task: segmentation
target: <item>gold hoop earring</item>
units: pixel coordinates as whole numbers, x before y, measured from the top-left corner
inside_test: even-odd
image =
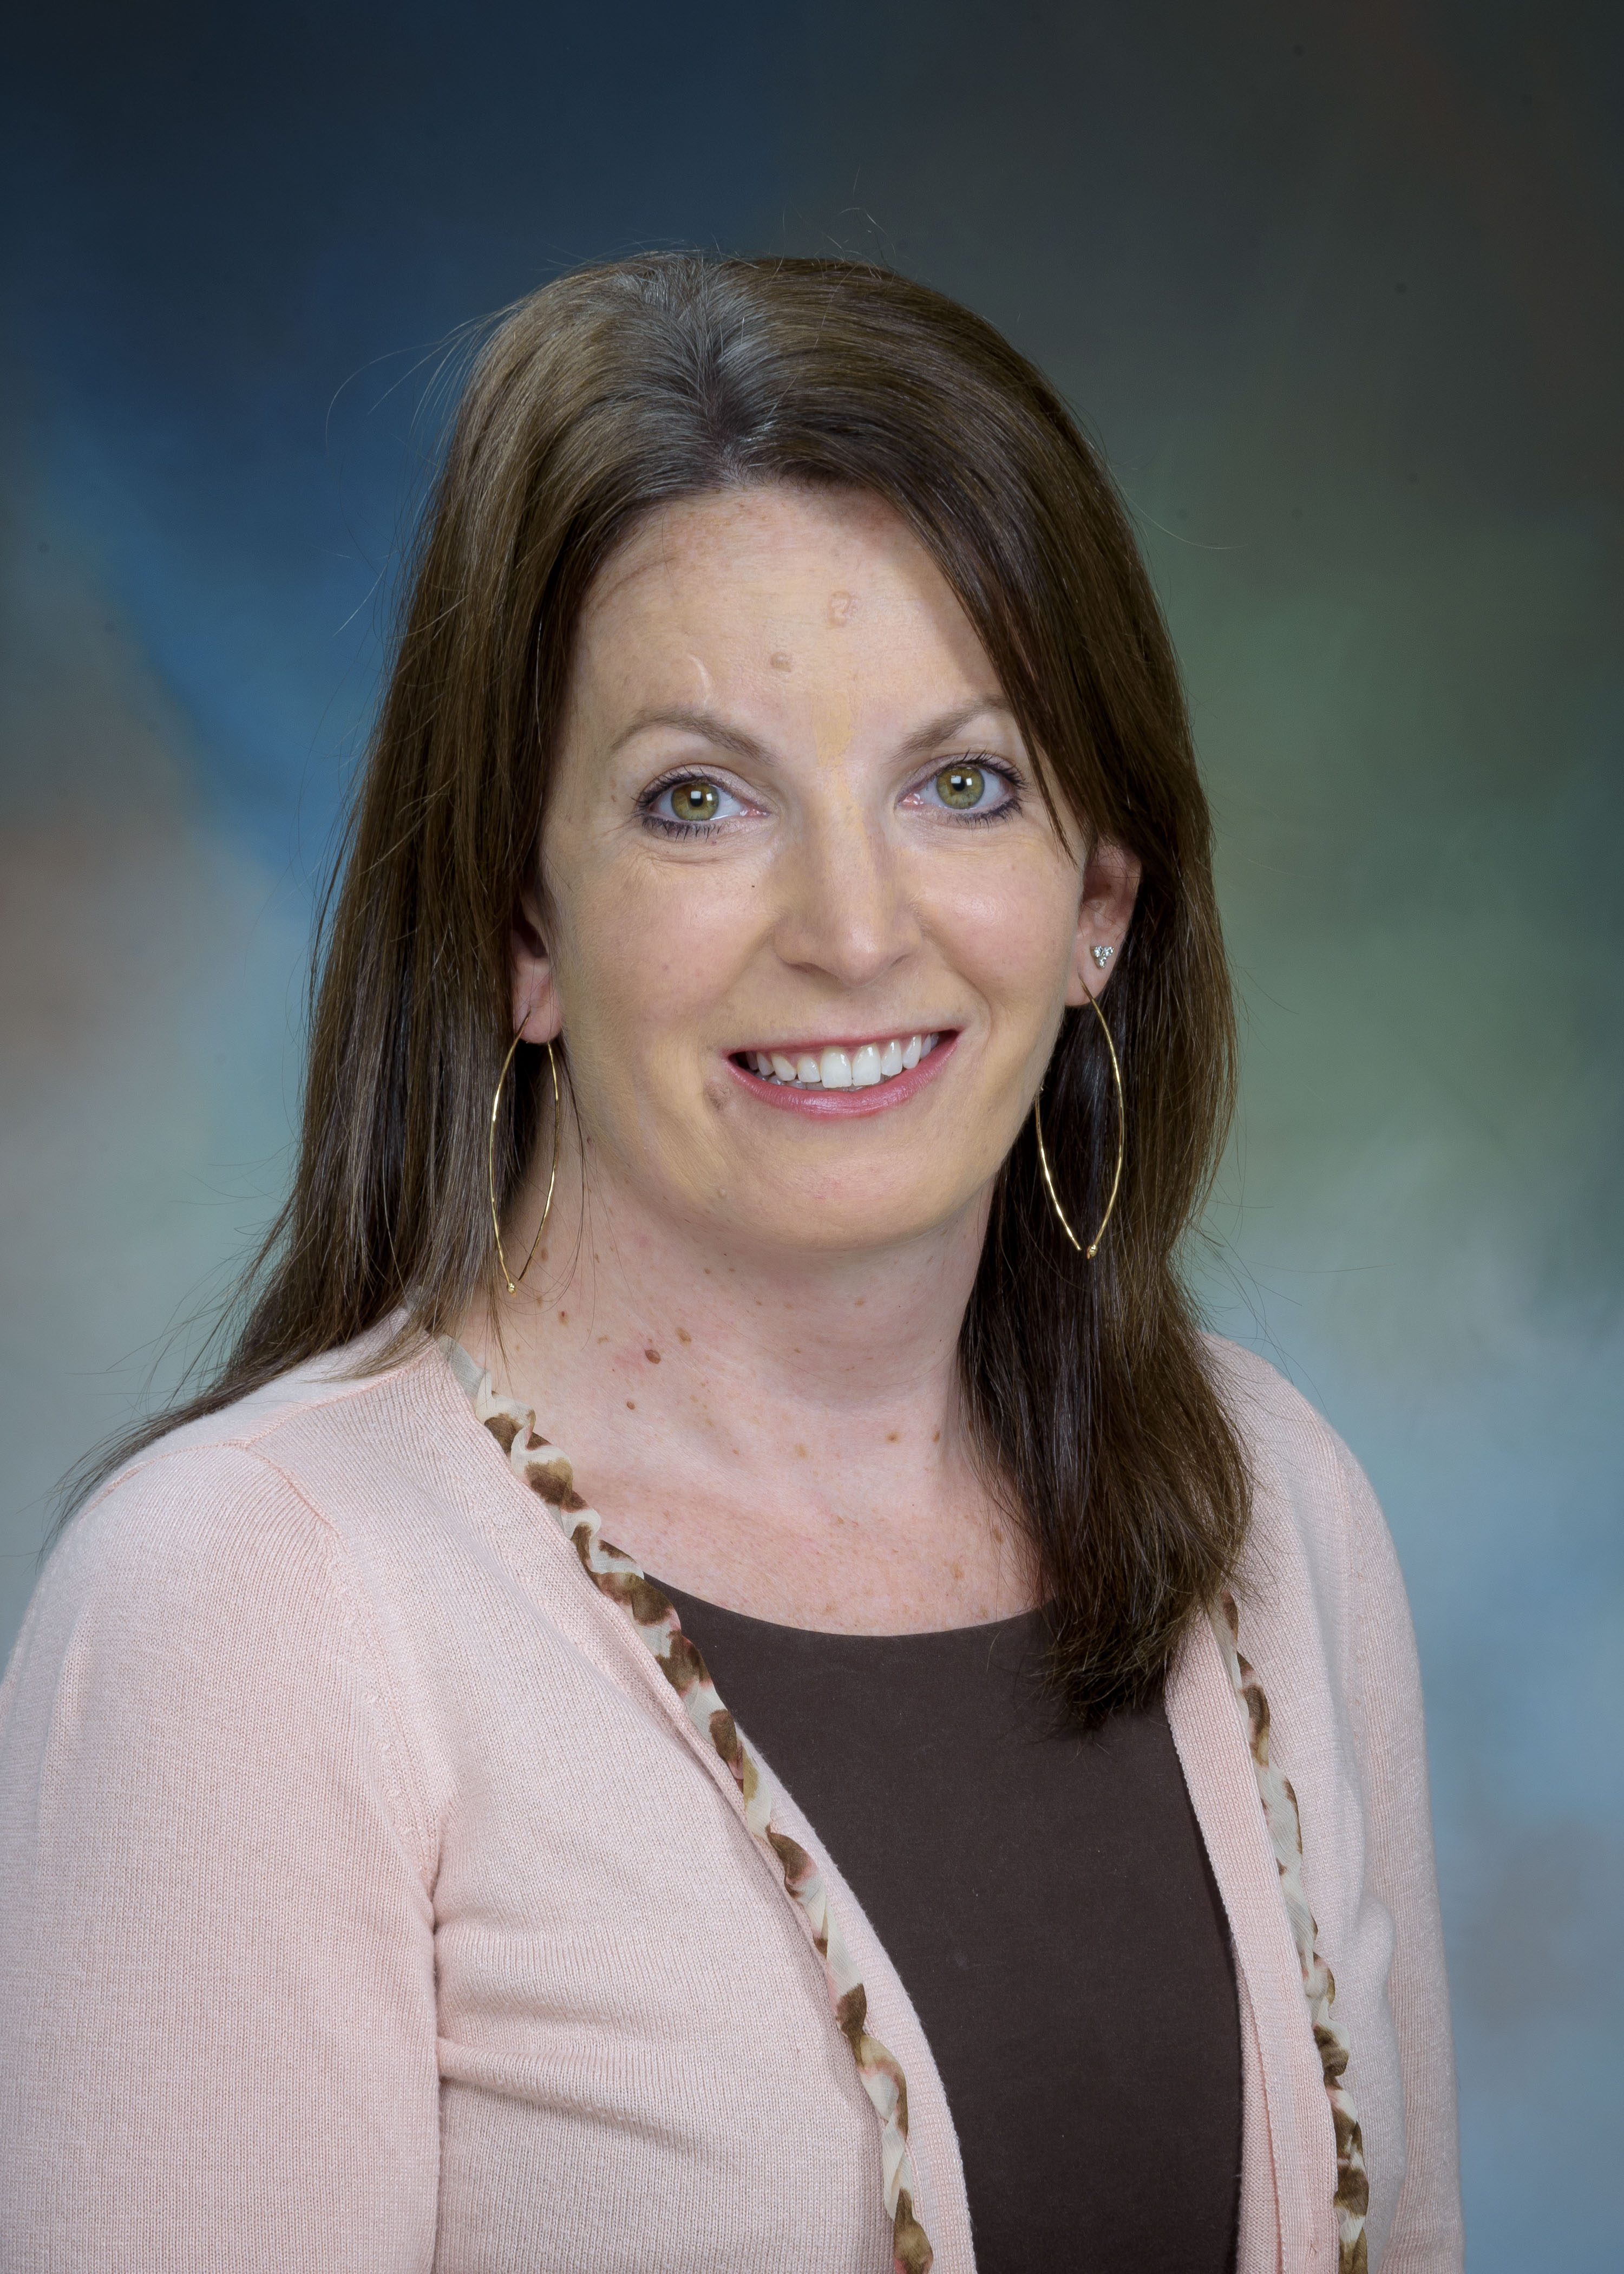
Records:
[[[1105,1211],[1092,1242],[1085,1249],[1072,1230],[1058,1200],[1043,1141],[1041,1116],[1041,1085],[1034,1106],[1036,1141],[1041,1174],[1056,1216],[1071,1246],[1087,1260],[1094,1260],[1110,1219],[1118,1195],[1125,1149],[1125,1109],[1119,1063],[1109,1028],[1096,998],[1088,998],[1103,1032],[1110,1060],[1117,1105],[1118,1142],[1114,1178]]]
[[[522,1035],[515,1034],[501,1069],[492,1102],[488,1143],[488,1177],[491,1215],[498,1259],[509,1295],[515,1294],[532,1261],[549,1216],[555,1188],[559,1158],[559,1133],[560,1116],[560,1088],[555,1053],[552,1041],[545,1043],[552,1080],[554,1116],[552,1171],[544,1211],[524,1264],[516,1281],[508,1272],[500,1236],[494,1176],[494,1142],[502,1088]]]

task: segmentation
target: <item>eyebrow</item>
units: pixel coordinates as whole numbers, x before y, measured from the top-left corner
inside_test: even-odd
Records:
[[[689,732],[741,757],[761,759],[770,755],[758,741],[707,709],[667,706],[639,713],[614,740],[609,755],[616,755],[637,735],[651,728],[665,727]],[[899,755],[909,757],[921,756],[953,736],[977,717],[994,714],[1012,719],[1012,708],[999,697],[979,697],[928,721],[904,740]]]
[[[650,728],[666,727],[689,732],[744,757],[762,757],[767,754],[757,740],[726,724],[718,714],[701,709],[672,706],[640,712],[620,733],[611,746],[609,756],[615,756],[634,738]]]
[[[985,697],[973,700],[936,718],[906,738],[900,750],[905,757],[921,757],[941,742],[951,739],[977,717],[994,714],[1013,720],[1012,707],[999,697]]]

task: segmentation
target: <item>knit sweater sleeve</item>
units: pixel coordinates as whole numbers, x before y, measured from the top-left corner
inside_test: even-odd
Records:
[[[1401,2057],[1406,2151],[1404,2180],[1382,2259],[1382,2274],[1459,2274],[1464,2254],[1459,2180],[1455,2085],[1440,1914],[1436,1886],[1422,1690],[1411,1616],[1395,1550],[1378,1502],[1358,1465],[1339,1442],[1335,1448],[1348,1495],[1354,1736],[1365,1803],[1372,1890],[1392,1916],[1395,1946],[1387,1992]]]
[[[125,1477],[72,1525],[41,1581],[0,1698],[0,2230],[15,2274],[111,2270],[412,2274],[432,2263],[439,2164],[432,1914],[400,1729],[365,1601],[342,1540],[272,1465],[244,1448],[216,1444],[159,1455]]]

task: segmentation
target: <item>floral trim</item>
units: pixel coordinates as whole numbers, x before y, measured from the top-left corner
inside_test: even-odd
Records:
[[[1339,2274],[1367,2274],[1367,2245],[1365,2228],[1370,2194],[1357,2111],[1342,2082],[1350,2058],[1350,2038],[1332,2015],[1335,1980],[1317,1949],[1317,1928],[1303,1887],[1300,1811],[1293,1787],[1269,1757],[1269,1707],[1254,1669],[1238,1651],[1238,1611],[1233,1596],[1226,1592],[1211,1621],[1247,1733],[1249,1749],[1300,1966],[1304,1989],[1334,2120],[1338,2180],[1334,2199],[1339,2238]]]
[[[533,1410],[494,1395],[490,1376],[449,1337],[440,1343],[479,1419],[500,1445],[513,1472],[546,1504],[594,1585],[626,1614],[681,1700],[691,1723],[730,1770],[741,1794],[747,1826],[780,1873],[786,1892],[805,1915],[823,1964],[835,2019],[852,2052],[862,2086],[880,2120],[884,2203],[891,2221],[894,2274],[929,2274],[934,2251],[914,2210],[919,2187],[908,2142],[907,2086],[896,2058],[867,2028],[867,1997],[813,1857],[772,1823],[772,1794],[712,1682],[702,1653],[682,1632],[673,1605],[633,1560],[601,1539],[598,1517],[575,1490],[571,1465],[560,1451],[537,1433]]]

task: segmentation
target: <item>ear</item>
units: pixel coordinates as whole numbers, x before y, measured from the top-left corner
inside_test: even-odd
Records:
[[[1137,856],[1113,841],[1100,840],[1092,845],[1086,865],[1071,968],[1068,978],[1066,1004],[1076,1008],[1101,992],[1107,982],[1112,960],[1120,950],[1132,915],[1143,867]],[[1096,947],[1108,952],[1103,968],[1092,953]]]
[[[553,962],[546,945],[539,885],[530,883],[523,888],[510,931],[513,1029],[530,1043],[541,1044],[556,1040],[562,1030],[562,1012],[558,1001]]]

